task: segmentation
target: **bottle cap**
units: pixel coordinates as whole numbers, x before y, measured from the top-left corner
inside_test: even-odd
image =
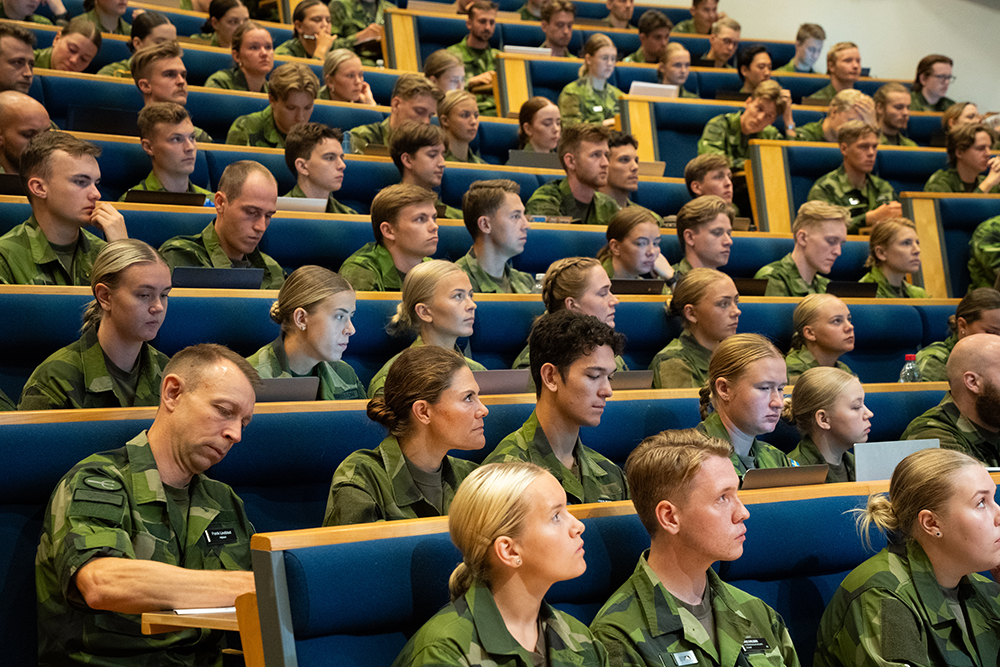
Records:
[[[914,354],[906,354],[905,356],[905,360],[908,361],[915,361],[916,355]]]

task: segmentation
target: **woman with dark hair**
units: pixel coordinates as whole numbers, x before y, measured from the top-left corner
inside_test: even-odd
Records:
[[[255,21],[246,21],[236,31],[232,37],[232,53],[235,66],[229,69],[220,70],[212,74],[205,83],[205,87],[254,92],[269,93],[267,78],[274,66],[274,51],[270,33]]]
[[[330,9],[323,0],[304,0],[295,7],[293,14],[293,37],[275,48],[276,55],[318,59],[324,61],[327,52],[334,47],[334,36],[330,33],[331,25]]]
[[[133,21],[130,39],[128,44],[130,52],[134,54],[140,48],[167,41],[174,41],[177,37],[176,28],[165,14],[150,10],[135,17]],[[98,75],[125,78],[131,78],[130,58],[105,65],[97,73]]]
[[[972,334],[985,333],[1000,335],[1000,292],[992,288],[979,288],[970,291],[958,304],[955,314],[949,317],[948,324],[951,333],[946,340],[933,343],[922,349],[916,355],[916,363],[921,376],[921,382],[947,381],[946,364],[957,341]]]
[[[233,36],[239,27],[249,19],[249,11],[240,0],[213,0],[208,8],[209,17],[202,27],[202,33],[191,35],[192,39],[206,42],[211,46],[230,48]]]
[[[541,153],[554,153],[557,149],[561,133],[561,120],[559,107],[543,96],[536,96],[531,98],[523,104],[519,112],[519,148],[522,150]]]

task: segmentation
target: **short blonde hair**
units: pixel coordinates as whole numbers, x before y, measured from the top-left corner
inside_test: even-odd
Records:
[[[853,120],[845,123],[840,127],[837,133],[837,143],[850,145],[869,135],[874,135],[877,137],[880,133],[880,129],[872,124],[857,120]]]
[[[827,221],[841,221],[847,227],[850,219],[848,210],[841,206],[818,200],[805,202],[800,208],[792,226],[793,237],[801,230],[817,228]]]
[[[752,100],[763,99],[771,102],[776,106],[777,115],[780,116],[785,112],[787,105],[786,100],[782,97],[780,84],[776,81],[770,79],[762,82],[757,86],[751,95]]]
[[[432,300],[439,283],[446,277],[455,273],[464,273],[462,269],[455,264],[445,260],[430,260],[421,263],[408,272],[402,284],[401,300],[386,329],[391,335],[396,336],[418,331],[422,321],[416,315],[416,306]]]
[[[678,42],[669,42],[665,48],[659,60],[660,65],[668,63],[671,57],[682,51],[686,53],[689,53],[688,49]]]
[[[440,120],[448,116],[452,110],[460,103],[469,101],[476,103],[475,95],[465,90],[453,90],[446,93],[442,99],[437,103],[437,114]]]
[[[328,51],[325,57],[322,71],[324,81],[336,73],[337,69],[346,62],[352,59],[358,59],[360,62],[360,57],[354,52],[348,49],[341,48]]]
[[[784,356],[768,339],[758,334],[745,333],[747,334],[734,334],[723,340],[713,354],[709,366],[709,376],[707,384],[700,391],[700,399],[702,418],[707,418],[709,402],[716,407],[717,394],[716,389],[717,380],[725,378],[732,382],[737,381],[747,370],[750,365],[758,360],[770,358],[780,359],[784,364]]]
[[[727,17],[719,19],[712,24],[711,31],[711,35],[718,35],[724,27],[739,32],[741,31],[741,25],[732,18]]]
[[[292,92],[305,92],[315,99],[320,86],[318,78],[306,64],[295,62],[290,62],[281,65],[274,70],[269,77],[269,99],[274,100],[285,101]]]
[[[831,73],[830,71],[837,61],[837,55],[842,52],[851,49],[858,49],[857,43],[849,42],[840,42],[833,45],[829,50],[827,54],[827,63],[828,69],[827,74]]]

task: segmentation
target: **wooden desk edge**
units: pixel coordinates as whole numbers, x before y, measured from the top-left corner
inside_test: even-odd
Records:
[[[235,611],[209,614],[178,614],[169,612],[147,612],[142,614],[142,633],[147,635],[160,634],[190,628],[202,628],[229,631],[238,631],[239,629]]]

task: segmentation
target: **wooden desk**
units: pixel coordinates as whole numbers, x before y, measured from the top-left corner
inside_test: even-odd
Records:
[[[142,634],[158,634],[190,628],[203,628],[215,630],[238,631],[239,627],[236,611],[201,614],[178,614],[171,612],[148,612],[142,614]]]

